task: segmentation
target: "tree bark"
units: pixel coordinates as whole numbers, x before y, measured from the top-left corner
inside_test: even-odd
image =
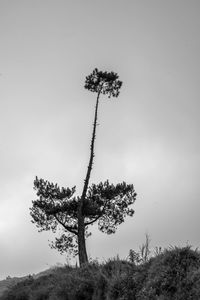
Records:
[[[98,111],[99,99],[101,91],[101,88],[98,93],[96,102],[95,111],[95,115],[94,119],[93,130],[91,142],[90,149],[90,156],[88,168],[86,176],[84,183],[83,191],[82,193],[81,200],[82,204],[84,200],[86,195],[89,182],[92,168],[94,156],[94,144],[96,136],[97,117]]]
[[[79,198],[78,213],[78,248],[79,262],[80,266],[88,262],[88,258],[86,249],[85,236],[85,228],[83,212],[83,205],[86,195],[89,183],[93,163],[94,155],[94,144],[96,135],[97,117],[98,110],[99,98],[101,92],[101,88],[98,93],[96,102],[94,119],[93,130],[90,148],[90,157],[87,171],[82,194],[80,200]]]
[[[78,219],[78,249],[79,261],[79,265],[82,266],[86,263],[88,263],[88,258],[86,248],[85,235],[85,231],[84,218],[82,214]]]

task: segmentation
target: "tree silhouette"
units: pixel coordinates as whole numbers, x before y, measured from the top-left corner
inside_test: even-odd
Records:
[[[36,224],[40,231],[47,230],[57,231],[57,229],[62,228],[62,234],[52,242],[51,247],[56,249],[62,253],[67,252],[74,255],[78,254],[79,258],[79,264],[82,265],[88,261],[85,239],[91,234],[88,231],[88,226],[98,222],[98,226],[99,230],[108,234],[115,233],[117,226],[124,222],[125,216],[133,216],[134,212],[131,206],[136,201],[136,194],[133,185],[123,182],[116,185],[110,184],[108,180],[100,183],[89,186],[94,156],[94,146],[96,135],[97,119],[100,94],[108,95],[108,97],[118,97],[122,82],[118,79],[118,75],[113,72],[104,72],[100,71],[96,68],[90,75],[86,77],[85,84],[85,88],[92,92],[97,93],[93,129],[90,148],[90,156],[82,193],[80,197],[76,195],[76,187],[68,188],[61,188],[57,185],[36,177],[34,181],[34,188],[37,193],[37,200],[32,201],[32,206],[29,211],[32,217],[32,222]]]

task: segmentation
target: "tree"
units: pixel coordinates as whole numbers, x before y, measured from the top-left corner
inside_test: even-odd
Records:
[[[75,255],[78,254],[80,266],[89,261],[88,260],[85,240],[91,233],[88,232],[88,226],[98,222],[98,226],[99,230],[108,234],[115,233],[117,226],[124,222],[125,216],[133,216],[134,211],[131,205],[136,201],[136,194],[133,185],[123,182],[116,185],[110,184],[108,180],[103,183],[89,185],[93,163],[94,155],[94,146],[96,135],[97,120],[100,95],[103,94],[109,97],[118,97],[122,82],[118,79],[118,75],[113,72],[104,72],[100,71],[96,68],[90,75],[86,77],[85,84],[85,88],[92,92],[97,93],[93,129],[90,147],[90,156],[82,193],[80,197],[76,195],[76,187],[68,188],[61,188],[57,185],[45,180],[36,178],[34,181],[34,188],[37,193],[37,200],[32,201],[32,205],[30,212],[32,218],[32,222],[36,224],[40,231],[49,230],[56,232],[58,228],[62,228],[62,235],[58,237],[52,242],[51,247],[56,249],[62,253],[67,252]]]

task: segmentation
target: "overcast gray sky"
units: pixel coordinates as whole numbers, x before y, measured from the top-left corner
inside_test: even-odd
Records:
[[[88,161],[95,100],[95,95],[83,89],[85,77],[96,67],[102,70],[117,72],[124,83],[119,98],[113,99],[101,98],[97,133],[95,162],[91,182],[98,182],[108,179],[114,183],[124,181],[134,184],[138,196],[135,205],[135,214],[133,218],[128,218],[114,236],[107,236],[93,229],[94,234],[87,242],[89,257],[104,259],[118,255],[124,259],[131,248],[137,250],[143,241],[146,232],[150,234],[152,248],[156,246],[183,245],[188,243],[196,247],[200,246],[199,234],[200,222],[199,214],[200,210],[199,198],[200,156],[199,126],[200,48],[200,2],[196,0],[137,0],[101,0],[67,0],[0,0],[0,34],[1,38],[0,57],[0,244],[0,280],[6,276],[20,276],[40,271],[59,262],[65,262],[66,258],[49,248],[48,241],[52,237],[50,233],[38,233],[30,218],[29,209],[32,200],[36,197],[33,187],[33,181],[36,175],[65,187],[77,185],[77,192],[81,191]]]

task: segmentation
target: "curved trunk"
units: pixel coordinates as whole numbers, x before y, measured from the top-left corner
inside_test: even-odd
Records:
[[[85,230],[84,217],[82,211],[83,205],[86,195],[89,183],[93,163],[94,155],[94,144],[96,135],[97,117],[98,110],[99,98],[101,91],[100,89],[97,96],[97,99],[95,109],[95,114],[93,128],[90,150],[90,157],[87,171],[82,194],[80,200],[79,198],[78,213],[78,247],[79,263],[81,267],[83,264],[88,262],[85,239]]]

